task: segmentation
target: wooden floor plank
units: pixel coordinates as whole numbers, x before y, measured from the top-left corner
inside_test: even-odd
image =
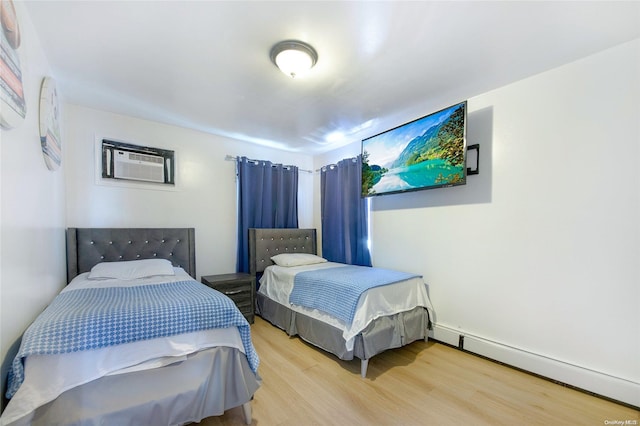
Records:
[[[267,426],[332,425],[381,425],[385,426],[442,425],[604,425],[606,421],[629,421],[627,425],[640,425],[640,412],[633,409],[458,350],[439,343],[419,341],[405,347],[384,352],[371,359],[366,379],[360,378],[360,361],[343,361],[295,337],[291,338],[284,332],[258,317],[252,327],[252,335],[260,360],[259,373],[263,381],[253,400],[253,425]],[[244,425],[241,409],[235,408],[218,417],[204,419],[201,424],[207,426]]]

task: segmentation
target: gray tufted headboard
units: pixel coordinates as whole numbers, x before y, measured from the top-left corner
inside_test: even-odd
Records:
[[[249,255],[250,273],[255,276],[256,274],[264,271],[266,267],[274,264],[271,257],[281,253],[304,253],[317,254],[316,229],[303,229],[281,228],[276,229],[266,228],[251,228],[249,231]]]
[[[69,282],[76,276],[85,272],[89,272],[94,265],[101,262],[134,260],[154,258],[169,259],[173,265],[181,267],[190,275],[195,278],[195,228],[68,228],[66,232],[67,256],[67,281]]]

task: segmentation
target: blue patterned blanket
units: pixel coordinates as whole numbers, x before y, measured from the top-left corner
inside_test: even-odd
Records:
[[[26,331],[23,337],[19,351],[12,364],[9,374],[6,396],[11,398],[24,380],[24,358],[30,355],[60,354],[101,348],[109,346],[214,328],[238,327],[250,367],[256,372],[260,361],[252,343],[249,324],[231,300],[226,296],[195,281],[191,280],[178,282],[129,287],[109,287],[72,290],[59,294]]]
[[[362,293],[369,289],[394,283],[419,276],[414,274],[384,269],[352,265],[329,268],[301,272],[295,275],[293,289],[289,298],[290,303],[317,309],[330,314],[342,320],[348,324],[352,324],[358,302]]]

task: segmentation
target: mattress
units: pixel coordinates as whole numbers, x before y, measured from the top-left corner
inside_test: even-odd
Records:
[[[289,298],[293,287],[296,274],[301,272],[315,270],[323,268],[334,268],[348,265],[332,262],[324,262],[315,264],[290,267],[273,265],[266,268],[260,280],[259,293],[280,304],[288,307],[294,311],[323,322],[341,330],[347,351],[353,351],[354,338],[361,332],[373,321],[378,318],[409,311],[417,307],[423,307],[428,310],[430,318],[433,318],[431,304],[426,290],[426,286],[421,277],[412,278],[389,285],[381,286],[370,289],[363,293],[358,302],[353,322],[349,324],[326,313],[319,310],[291,304]]]

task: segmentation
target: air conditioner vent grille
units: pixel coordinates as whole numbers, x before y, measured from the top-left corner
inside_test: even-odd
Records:
[[[151,162],[149,163],[162,164],[164,159],[160,157],[141,154],[133,153],[129,153],[129,160],[136,161]]]

